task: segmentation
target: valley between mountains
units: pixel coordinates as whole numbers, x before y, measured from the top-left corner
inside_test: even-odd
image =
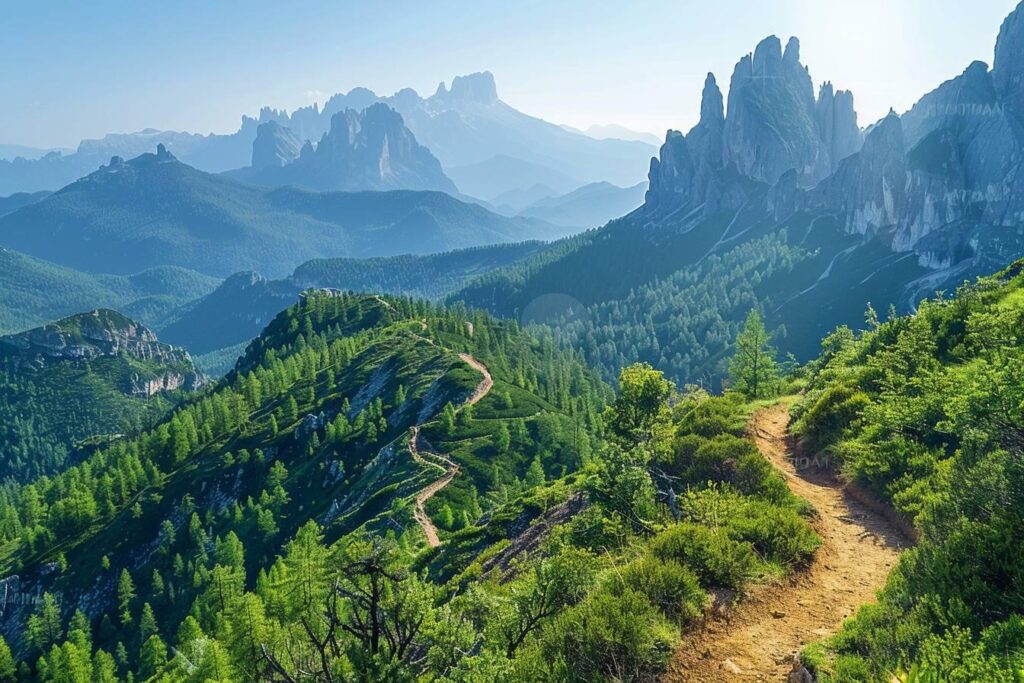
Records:
[[[308,106],[260,109],[224,133],[145,129],[81,140],[73,149],[0,144],[0,235],[0,683],[628,683],[738,681],[801,683],[1024,683],[1024,1],[995,26],[993,60],[963,63],[905,110],[866,121],[864,101],[810,68],[824,43],[768,35],[716,76],[665,50],[696,49],[682,29],[670,41],[633,45],[631,20],[587,46],[567,43],[610,19],[601,2],[573,14],[571,32],[538,20],[563,3],[531,6],[527,22],[480,5],[447,25],[448,4],[367,4],[323,21],[337,6],[261,8],[247,8],[247,48],[273,49],[258,59],[207,33],[220,4],[146,24],[146,45],[126,31],[137,11],[122,8],[101,51],[127,83],[141,72],[162,89],[190,85],[188,107],[164,107],[160,120],[220,116],[249,80],[204,81],[228,65],[269,80],[246,96],[289,92],[329,71],[372,77],[380,47],[419,50],[404,78],[515,42],[516,101],[552,81],[534,67],[554,37],[559,53],[542,64],[553,79],[563,55],[594,47],[616,62],[545,96],[588,113],[613,102],[645,121],[664,97],[576,97],[592,78],[693,89],[693,126],[657,137],[618,125],[560,126],[509,105],[489,70],[458,76],[429,91],[307,93]],[[99,3],[52,34],[1,46],[14,52],[66,40],[81,86],[69,131],[97,115],[81,94],[110,87],[93,56],[70,49],[110,9]],[[896,14],[923,44],[941,39],[923,30],[949,20],[920,3]],[[707,41],[707,64],[719,63],[735,22],[695,23]],[[614,17],[670,25],[686,7],[646,13],[619,3]],[[36,74],[26,57],[11,85],[53,89],[58,70]],[[51,120],[51,108],[19,102],[1,112],[9,120]],[[316,43],[349,56],[288,69]],[[112,130],[156,102],[145,91],[109,122]],[[205,41],[188,59],[173,59],[184,26]],[[203,58],[211,45],[219,52],[181,80],[154,76]],[[652,77],[661,62],[686,66],[674,85]],[[436,54],[421,50],[410,26],[445,44]],[[950,42],[979,35],[957,25],[941,56],[962,55]],[[658,60],[629,63],[653,44]],[[260,23],[278,30],[260,43]]]

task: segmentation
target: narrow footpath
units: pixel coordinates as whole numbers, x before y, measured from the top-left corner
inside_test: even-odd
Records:
[[[415,497],[414,518],[421,527],[431,547],[438,547],[441,542],[436,528],[425,509],[426,502],[449,484],[459,472],[459,466],[444,455],[420,448],[420,426],[415,426],[411,430],[408,446],[410,453],[415,460],[421,464],[440,468],[444,473],[442,477],[420,490]],[[494,383],[490,373],[485,365],[468,354],[459,354],[460,359],[482,374],[483,378],[460,408],[478,403],[490,392]]]
[[[792,492],[810,502],[818,514],[813,525],[823,541],[810,567],[780,584],[753,586],[734,610],[724,606],[713,607],[701,625],[684,634],[684,642],[674,658],[664,680],[672,682],[749,681],[786,681],[794,666],[796,653],[806,644],[836,633],[843,621],[864,604],[872,602],[908,541],[885,517],[853,499],[838,480],[812,463],[796,459],[788,433],[789,417],[787,407],[780,405],[755,413],[748,427],[749,436],[768,460],[783,473]]]

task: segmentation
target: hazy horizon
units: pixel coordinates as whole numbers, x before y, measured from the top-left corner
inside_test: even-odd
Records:
[[[862,127],[878,119],[892,107],[901,112],[938,84],[961,73],[973,59],[990,63],[999,24],[1017,3],[1011,0],[983,0],[976,2],[906,0],[896,5],[878,0],[850,3],[791,0],[751,8],[736,0],[708,3],[653,1],[597,6],[574,0],[553,6],[533,1],[510,7],[458,2],[439,7],[397,2],[369,7],[318,2],[301,13],[266,2],[249,3],[245,11],[191,1],[160,8],[113,2],[45,9],[23,8],[10,11],[6,28],[0,30],[0,61],[25,68],[0,70],[0,90],[8,95],[0,114],[0,143],[42,147],[75,147],[81,139],[150,128],[207,133],[236,131],[242,114],[255,115],[261,106],[294,109],[362,85],[385,95],[407,86],[426,96],[455,76],[486,69],[494,73],[502,100],[527,113],[583,130],[592,125],[615,124],[660,136],[669,128],[686,130],[697,119],[701,86],[707,72],[714,72],[725,91],[735,62],[767,35],[797,36],[816,86],[828,79],[838,88],[853,90]]]

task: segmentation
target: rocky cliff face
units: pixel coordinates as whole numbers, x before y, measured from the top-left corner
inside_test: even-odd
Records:
[[[431,108],[442,110],[457,108],[464,105],[492,105],[499,101],[496,85],[493,75],[486,71],[453,78],[450,90],[443,83],[439,84],[431,103]],[[414,94],[411,90],[404,92]]]
[[[854,100],[852,92],[845,90],[835,91],[830,81],[822,85],[815,107],[815,116],[824,149],[828,156],[830,173],[834,173],[838,168],[841,161],[856,153],[860,149],[863,139],[857,121],[857,115],[854,108]]]
[[[274,121],[269,121],[258,126],[256,138],[253,144],[252,161],[252,167],[259,169],[267,167],[281,167],[296,160],[304,143],[291,129]]]
[[[798,41],[791,38],[784,50],[779,39],[770,36],[737,63],[730,82],[727,114],[721,114],[721,96],[711,75],[705,83],[700,123],[685,136],[671,131],[650,171],[650,185],[645,210],[653,223],[671,216],[707,216],[723,210],[758,209],[780,221],[800,209],[838,215],[848,232],[880,240],[894,251],[915,254],[920,264],[933,269],[950,269],[961,263],[1018,257],[1024,243],[1019,227],[1024,216],[1024,3],[1005,20],[998,38],[994,68],[978,62],[926,95],[903,117],[893,112],[861,134],[850,94],[824,82],[815,99],[808,71],[800,62]]]
[[[773,185],[792,172],[790,180],[802,188],[811,187],[837,170],[841,161],[859,151],[862,138],[853,106],[853,95],[847,91],[835,92],[832,85],[826,82],[815,99],[811,77],[800,61],[799,42],[791,37],[784,51],[778,38],[770,36],[737,63],[730,81],[727,115],[715,77],[709,73],[704,85],[700,123],[684,136],[671,130],[658,158],[652,161],[648,206],[662,213],[685,206],[706,216],[721,210],[735,210],[751,201],[753,185]]]
[[[1024,4],[1021,4],[1006,18],[1001,27],[997,38],[993,71],[993,84],[1000,101],[1018,116],[1024,112],[1024,63]]]
[[[888,231],[894,226],[907,203],[905,145],[901,120],[893,113],[874,126],[867,136],[860,152],[842,163],[836,173],[820,184],[806,200],[806,205],[819,210],[837,210],[845,216],[848,230],[869,236],[875,236]]]
[[[443,191],[452,194],[457,193],[456,187],[444,173],[439,162],[428,149],[420,145],[397,112],[385,104],[375,104],[362,111],[348,109],[332,116],[330,129],[315,147],[307,141],[290,163],[273,163],[282,160],[277,151],[286,136],[278,125],[276,129],[261,127],[265,131],[259,151],[254,144],[254,167],[241,173],[243,179],[265,185],[298,185],[316,190],[334,191],[394,190],[398,189]],[[287,150],[295,148],[296,139],[288,139]],[[266,162],[261,166],[256,165],[257,158]]]
[[[147,328],[114,311],[101,309],[85,314],[79,314],[45,326],[17,334],[0,337],[0,359],[23,370],[40,371],[62,362],[78,362],[104,358],[124,358],[145,364],[130,371],[124,390],[127,394],[149,396],[157,393],[181,388],[196,389],[207,381],[194,367],[190,355],[185,351],[159,342],[155,334]]]
[[[811,76],[800,61],[798,40],[791,38],[784,52],[778,38],[772,36],[759,43],[753,54],[743,57],[735,67],[730,84],[724,146],[726,162],[733,164],[742,175],[762,182],[773,183],[790,169],[796,169],[800,178],[810,184],[824,177],[829,170],[831,161],[817,121]]]

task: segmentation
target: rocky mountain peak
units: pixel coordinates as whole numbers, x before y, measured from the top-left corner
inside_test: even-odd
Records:
[[[800,42],[798,38],[794,36],[789,39],[787,43],[783,57],[783,61],[787,63],[800,63]]]
[[[971,62],[962,73],[927,93],[902,117],[894,111],[862,132],[858,124],[853,94],[825,81],[815,97],[809,72],[800,62],[799,42],[792,38],[785,47],[771,35],[737,63],[731,78],[724,124],[719,124],[717,94],[711,78],[706,81],[700,123],[685,136],[671,131],[650,169],[649,189],[644,208],[648,224],[671,226],[675,220],[698,221],[723,210],[735,212],[755,206],[780,221],[798,211],[818,211],[841,220],[847,232],[875,239],[897,253],[913,254],[919,266],[933,271],[936,278],[983,272],[1018,256],[1024,246],[1018,227],[1024,212],[1024,133],[1024,6],[1022,2],[1001,26],[992,70],[982,61]]]
[[[454,77],[449,91],[442,82],[434,96],[450,104],[464,103],[485,104],[492,104],[498,101],[498,97],[495,80],[492,73],[488,71],[484,71],[467,75]]]
[[[287,119],[288,115],[285,110],[278,110],[268,106],[264,106],[260,109],[257,120],[260,124],[272,121],[279,121]]]
[[[795,169],[801,185],[813,185],[828,174],[830,167],[830,160],[818,130],[812,81],[807,71],[799,62],[799,42],[790,39],[784,55],[781,42],[777,36],[769,36],[758,44],[752,55],[747,55],[736,64],[730,84],[724,151],[726,162],[734,164],[740,173],[752,179],[772,184],[790,169]]]
[[[800,40],[791,37],[784,47],[778,36],[768,36],[736,64],[730,82],[727,108],[713,73],[707,75],[703,88],[700,121],[685,137],[670,132],[657,163],[652,163],[649,178],[648,203],[661,211],[684,203],[696,208],[700,202],[704,213],[738,207],[749,199],[749,180],[772,186],[785,176],[794,188],[811,188],[836,171],[841,161],[858,152],[863,141],[850,91],[836,91],[831,83],[823,84],[816,99],[810,73],[800,61]]]
[[[762,40],[755,48],[751,63],[751,75],[761,74],[766,75],[777,73],[779,65],[782,63],[783,53],[781,42],[777,36],[771,35]]]
[[[724,102],[722,93],[719,88],[714,74],[709,72],[707,75],[702,93],[701,112],[700,119],[701,123],[717,121],[718,122],[723,122],[725,118]]]
[[[163,366],[145,377],[136,374],[124,388],[126,393],[150,396],[159,391],[176,389],[182,387],[197,388],[206,381],[195,369],[187,352],[159,342],[156,336],[151,330],[113,310],[98,309],[88,313],[78,314],[44,326],[16,334],[0,337],[0,358],[18,367],[32,371],[39,371],[52,364],[67,361],[86,361],[98,358],[126,357],[138,361],[152,362]]]
[[[283,166],[298,158],[302,147],[302,142],[296,134],[289,128],[274,121],[269,121],[258,126],[256,138],[253,143],[252,158],[252,167],[257,168],[262,168],[270,166]]]
[[[829,157],[829,173],[835,172],[841,161],[860,150],[862,136],[858,123],[852,92],[847,90],[835,91],[831,82],[826,82],[821,86],[815,106],[815,114],[820,136]]]
[[[1024,114],[1024,1],[1005,19],[1000,29],[996,43],[993,67],[993,76],[995,87],[1000,96],[1013,111],[1019,115]]]
[[[453,194],[458,191],[429,150],[418,143],[414,135],[405,125],[402,115],[386,104],[377,102],[360,111],[349,109],[335,113],[332,117],[329,131],[324,134],[315,148],[308,142],[300,148],[297,137],[290,135],[284,126],[261,128],[263,139],[257,143],[266,146],[265,156],[260,155],[261,164],[257,163],[257,150],[254,144],[253,167],[237,174],[239,178],[262,185],[298,185],[317,190],[335,190],[352,191],[397,189],[436,190]],[[288,162],[281,163],[285,157],[291,157]]]

